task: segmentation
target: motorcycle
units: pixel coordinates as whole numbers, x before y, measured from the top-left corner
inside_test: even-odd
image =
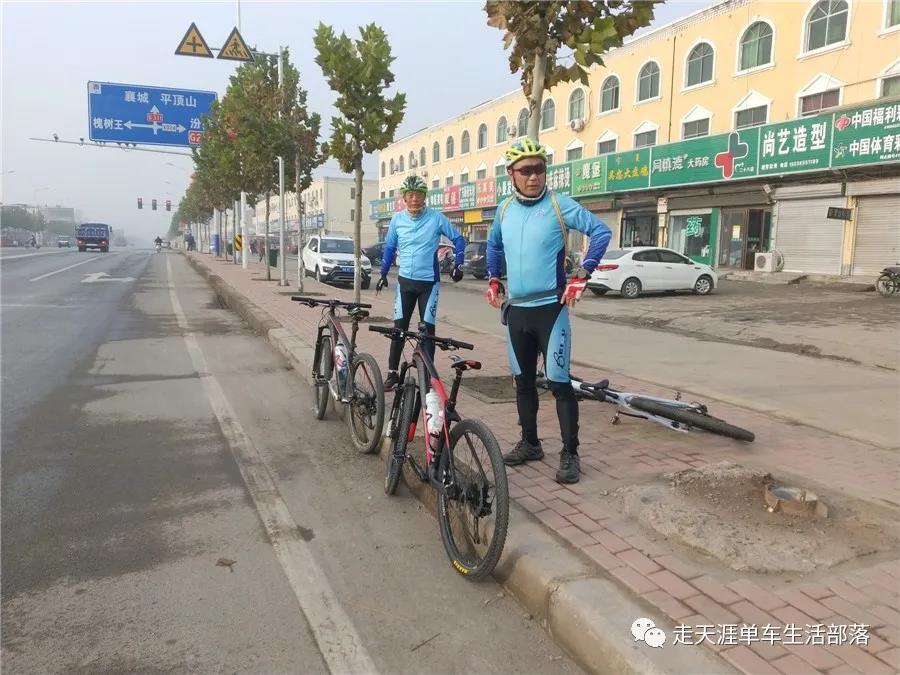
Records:
[[[160,244],[156,244],[156,253],[160,253],[162,249],[162,245]]]
[[[885,298],[900,292],[900,262],[898,265],[885,267],[876,281],[875,286],[878,293]]]

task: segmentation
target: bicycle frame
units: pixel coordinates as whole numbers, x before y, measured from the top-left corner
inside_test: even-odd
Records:
[[[323,342],[322,337],[327,330],[331,339],[332,353],[335,347],[334,340],[336,339],[344,348],[347,355],[348,365],[352,362],[356,352],[355,343],[358,330],[358,322],[353,320],[352,325],[351,337],[348,338],[342,326],[341,322],[337,320],[334,306],[323,309],[323,321],[319,324],[313,364],[319,362]],[[338,392],[337,369],[333,367],[328,383],[333,399],[347,402],[351,399],[353,384],[349,377],[345,380],[343,390]]]

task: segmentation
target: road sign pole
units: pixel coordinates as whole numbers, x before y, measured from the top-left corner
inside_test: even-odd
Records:
[[[246,212],[247,204],[247,199],[246,192],[241,191],[240,198],[240,235],[241,233],[242,244],[246,242],[247,240]],[[242,268],[246,270],[248,267],[249,261],[248,246],[242,245],[241,260]],[[268,246],[268,242],[266,242],[266,249]]]
[[[279,174],[279,190],[280,194],[279,205],[280,214],[279,235],[280,256],[279,257],[280,277],[279,286],[287,286],[285,246],[285,197],[284,193],[285,173],[284,157],[278,156]]]

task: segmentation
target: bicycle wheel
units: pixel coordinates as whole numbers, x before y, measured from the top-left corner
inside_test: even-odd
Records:
[[[323,334],[319,346],[319,357],[317,367],[313,373],[317,380],[314,385],[316,391],[315,414],[317,420],[322,420],[326,414],[328,402],[330,396],[329,383],[332,373],[333,365],[332,344],[330,335]]]
[[[406,456],[408,444],[411,440],[415,411],[415,404],[418,393],[416,385],[414,372],[410,368],[402,386],[400,410],[390,450],[386,461],[385,482],[385,493],[393,496],[399,482]]]
[[[478,580],[490,574],[498,562],[505,543],[509,514],[509,496],[506,472],[498,442],[488,427],[479,420],[467,419],[454,426],[450,435],[451,451],[444,450],[439,461],[439,475],[442,479],[456,478],[449,494],[443,491],[439,496],[438,515],[443,544],[454,568],[469,579]]]
[[[735,439],[750,442],[754,441],[755,437],[754,433],[739,427],[735,426],[715,417],[695,411],[639,397],[635,397],[630,400],[630,405],[636,409],[663,417],[690,426]]]
[[[894,294],[898,289],[898,284],[894,281],[892,276],[887,274],[882,274],[876,281],[875,287],[878,293],[884,297],[888,297]]]
[[[353,393],[349,408],[348,422],[353,443],[360,452],[367,454],[377,451],[381,438],[384,420],[385,405],[382,379],[379,367],[371,355],[359,352],[354,358],[351,368],[351,375],[353,386]]]

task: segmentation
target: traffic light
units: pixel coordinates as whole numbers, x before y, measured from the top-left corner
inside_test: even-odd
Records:
[[[171,211],[171,200],[166,199],[166,209],[167,211]]]
[[[137,207],[139,210],[142,209],[142,199],[143,198],[139,197],[137,199]]]
[[[151,202],[152,210],[157,210],[157,201],[154,197]]]

